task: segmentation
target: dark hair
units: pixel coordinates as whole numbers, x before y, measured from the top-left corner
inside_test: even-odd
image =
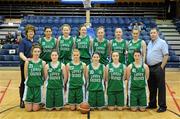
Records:
[[[41,46],[37,43],[33,43],[32,46],[31,51],[32,53],[35,48],[39,48],[41,51]]]
[[[120,54],[116,51],[113,51],[111,54],[111,58],[113,53],[118,53],[118,55]]]
[[[100,54],[98,52],[94,52],[92,55],[92,58],[96,53],[100,58]]]
[[[159,32],[159,29],[156,27],[152,27],[154,28],[151,28],[151,30],[157,30],[155,31]]]
[[[26,36],[28,32],[30,30],[34,31],[35,34],[35,27],[32,25],[28,24],[27,26],[26,24],[25,31]]]
[[[137,49],[133,51],[135,52],[132,54],[139,53],[141,54],[141,51]]]
[[[46,26],[45,28],[44,26],[44,31],[45,33],[46,29],[51,29],[52,32],[52,27],[48,26]]]
[[[57,52],[58,55],[58,50],[56,49],[52,49],[51,54],[54,52]]]
[[[82,24],[82,26],[81,24],[78,30],[79,30],[78,37],[80,35],[80,31],[82,27],[86,27],[87,29],[86,25]]]

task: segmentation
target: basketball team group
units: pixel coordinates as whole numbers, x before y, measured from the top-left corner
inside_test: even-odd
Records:
[[[114,39],[107,40],[105,37],[105,28],[101,26],[96,29],[96,37],[92,38],[87,35],[87,27],[83,25],[79,27],[79,35],[75,37],[70,36],[71,29],[70,25],[66,24],[61,26],[62,34],[58,38],[52,37],[52,27],[44,27],[44,36],[38,39],[34,39],[35,33],[35,27],[31,25],[27,25],[25,28],[25,33],[26,37],[20,42],[19,47],[20,64],[21,74],[21,82],[19,90],[20,96],[20,107],[24,108],[28,111],[37,111],[41,109],[43,105],[48,110],[62,110],[67,104],[70,110],[79,110],[79,105],[83,102],[87,102],[90,106],[90,110],[101,110],[106,109],[111,110],[118,110],[129,109],[133,111],[146,111],[146,109],[154,109],[158,108],[156,112],[165,112],[167,107],[166,102],[165,75],[165,68],[168,58],[168,45],[163,39],[159,38],[159,32],[157,28],[152,28],[150,31],[150,41],[147,46],[144,40],[139,39],[140,32],[137,28],[132,30],[132,40],[128,41],[122,38],[123,32],[121,28],[114,29]]]

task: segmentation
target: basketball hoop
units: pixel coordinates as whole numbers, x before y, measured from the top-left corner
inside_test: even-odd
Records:
[[[82,0],[84,7],[84,8],[88,9],[91,8],[91,0]]]

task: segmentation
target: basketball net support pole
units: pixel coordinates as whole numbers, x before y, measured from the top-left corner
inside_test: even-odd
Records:
[[[90,20],[90,9],[89,9],[87,10],[86,11],[86,27],[89,28],[91,27]]]

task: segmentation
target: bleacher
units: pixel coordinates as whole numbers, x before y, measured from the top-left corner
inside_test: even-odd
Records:
[[[146,29],[142,31],[140,35],[140,39],[144,39],[147,44],[150,40],[150,38],[149,34],[150,28],[156,26],[155,20],[151,18],[147,17],[91,17],[91,21],[93,30],[95,31],[98,26],[104,26],[106,31],[106,37],[109,41],[110,40],[114,37],[114,29],[117,27],[121,27],[123,30],[123,38],[126,40],[131,40],[132,38],[131,32],[128,28],[128,25],[133,22],[143,22],[146,27]],[[53,32],[53,36],[57,37],[62,34],[60,28],[62,24],[66,23],[70,24],[72,28],[71,33],[72,36],[77,36],[78,34],[78,29],[81,24],[85,23],[85,17],[75,16],[68,17],[50,16],[25,16],[19,28],[20,31],[22,31],[22,34],[25,35],[24,29],[25,25],[30,24],[34,25],[36,29],[36,33],[35,38],[37,39],[43,35],[43,30],[45,26],[52,26]],[[0,51],[0,66],[18,66],[19,64],[18,49],[18,45],[16,44],[4,44],[2,49]],[[176,68],[180,66],[179,63],[180,59],[179,58],[171,48],[171,46],[169,46],[169,51],[170,55],[169,62],[166,67]],[[160,37],[164,39],[164,37],[160,32]]]

